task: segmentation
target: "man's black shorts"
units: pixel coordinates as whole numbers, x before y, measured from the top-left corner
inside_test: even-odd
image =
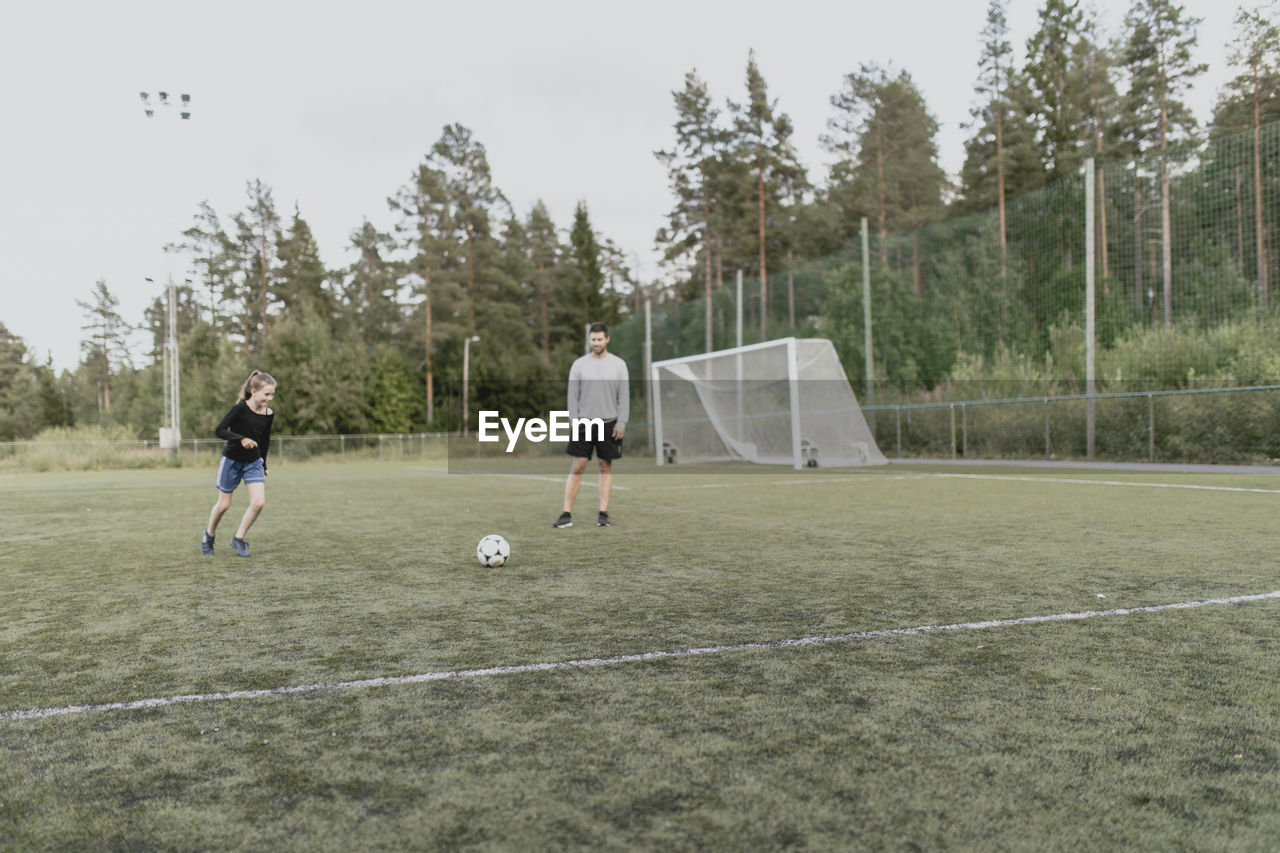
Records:
[[[596,432],[592,428],[584,431],[586,440],[576,440],[572,438],[567,444],[566,453],[572,457],[590,459],[594,450],[600,460],[614,460],[622,457],[622,440],[612,438],[613,430],[616,424],[616,419],[604,422],[602,440],[596,441]]]

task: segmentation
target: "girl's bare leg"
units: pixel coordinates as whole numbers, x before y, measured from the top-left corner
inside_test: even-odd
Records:
[[[248,531],[257,519],[265,504],[265,483],[245,483],[249,497],[249,505],[244,514],[235,537],[243,540],[246,536]]]
[[[212,509],[208,525],[206,531],[210,537],[214,536],[218,525],[223,516],[230,507],[232,496],[230,493],[224,493],[220,491],[218,498]]]

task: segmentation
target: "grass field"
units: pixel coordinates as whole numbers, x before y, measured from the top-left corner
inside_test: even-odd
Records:
[[[228,544],[246,498],[238,493],[212,559],[199,555],[198,536],[214,497],[211,468],[1,476],[0,492],[0,849],[969,850],[1276,850],[1280,840],[1280,599],[1136,612],[1132,609],[1280,591],[1280,477],[894,467],[862,472],[714,469],[659,475],[647,461],[620,462],[610,529],[593,526],[595,489],[584,484],[573,529],[551,530],[563,486],[559,477],[457,475],[411,463],[294,464],[275,468],[249,560],[235,558]],[[477,566],[473,546],[490,531],[510,539],[515,559],[500,570]],[[964,623],[1092,612],[1088,618],[968,626]],[[155,707],[91,707],[153,699]]]

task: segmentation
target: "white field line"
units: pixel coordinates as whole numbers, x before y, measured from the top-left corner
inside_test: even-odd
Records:
[[[161,708],[176,705],[413,684],[514,674],[579,669],[744,651],[816,645],[954,631],[979,630],[1053,622],[1075,621],[1108,616],[1122,616],[1280,599],[1280,590],[1266,593],[1120,609],[1086,611],[1014,618],[845,633],[841,634],[650,652],[609,657],[431,672],[416,675],[381,677],[343,682],[326,682],[271,688],[182,695],[127,701],[0,712],[0,721],[39,719],[101,711],[123,711]]]
[[[1280,489],[1270,489],[1171,483],[1151,483],[1143,482],[1021,476],[942,473],[934,473],[930,475],[939,478],[974,479],[1019,482],[1112,486],[1124,486],[1144,488],[1160,488],[1252,493],[1263,494],[1280,494]]]
[[[640,490],[649,491],[691,490],[698,489],[731,488],[746,484],[772,486],[829,484],[830,483],[845,483],[859,481],[869,481],[863,476],[853,476],[851,477],[833,477],[783,481],[761,480],[753,480],[746,477],[740,481],[729,483],[712,483],[641,487]],[[928,475],[900,475],[891,477],[878,477],[874,479],[913,479]]]
[[[469,475],[475,476],[502,477],[543,481],[561,484],[565,482],[567,475],[563,477],[557,477],[541,475],[493,472],[465,472]],[[417,470],[448,473],[448,469],[437,469],[418,466]],[[598,483],[583,478],[582,485],[598,488]],[[626,491],[632,487],[614,485],[612,489]]]
[[[867,483],[876,481],[939,478],[1059,484],[1195,490],[1265,494],[1280,494],[1280,489],[1272,489],[1169,483],[1160,483],[1072,478],[948,473],[920,473],[907,475],[896,475],[836,477],[781,481],[753,480],[747,477],[731,483],[718,483],[641,487],[644,491],[690,490],[698,489],[731,488],[748,485],[779,486],[858,482]]]

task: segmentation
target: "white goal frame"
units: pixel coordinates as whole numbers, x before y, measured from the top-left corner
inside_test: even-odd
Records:
[[[752,394],[750,382],[762,380],[777,384],[786,382],[789,413],[789,453],[780,454],[775,442],[774,455],[763,458],[756,454],[754,443],[736,440],[707,408],[705,399],[699,394],[707,420],[725,447],[726,455],[713,457],[717,460],[743,460],[766,464],[789,464],[796,469],[821,464],[840,467],[888,464],[876,444],[830,341],[824,338],[802,339],[790,337],[706,353],[654,362],[650,369],[655,456],[658,466],[670,464],[668,457],[675,449],[664,437],[663,392],[663,373],[681,372],[685,374],[674,381],[688,381],[696,387],[698,379],[692,374],[700,362],[736,356],[736,372],[738,421],[742,420],[743,396]],[[743,357],[762,350],[785,348],[785,375],[743,376]],[[824,409],[805,412],[802,383],[815,378],[826,384],[829,398]],[[800,375],[801,344],[808,350],[829,353],[825,375],[806,378]],[[832,438],[830,429],[820,430],[826,434],[822,442],[806,437],[805,414],[811,418],[824,418],[836,424],[837,437]],[[681,461],[677,452],[674,462]]]

